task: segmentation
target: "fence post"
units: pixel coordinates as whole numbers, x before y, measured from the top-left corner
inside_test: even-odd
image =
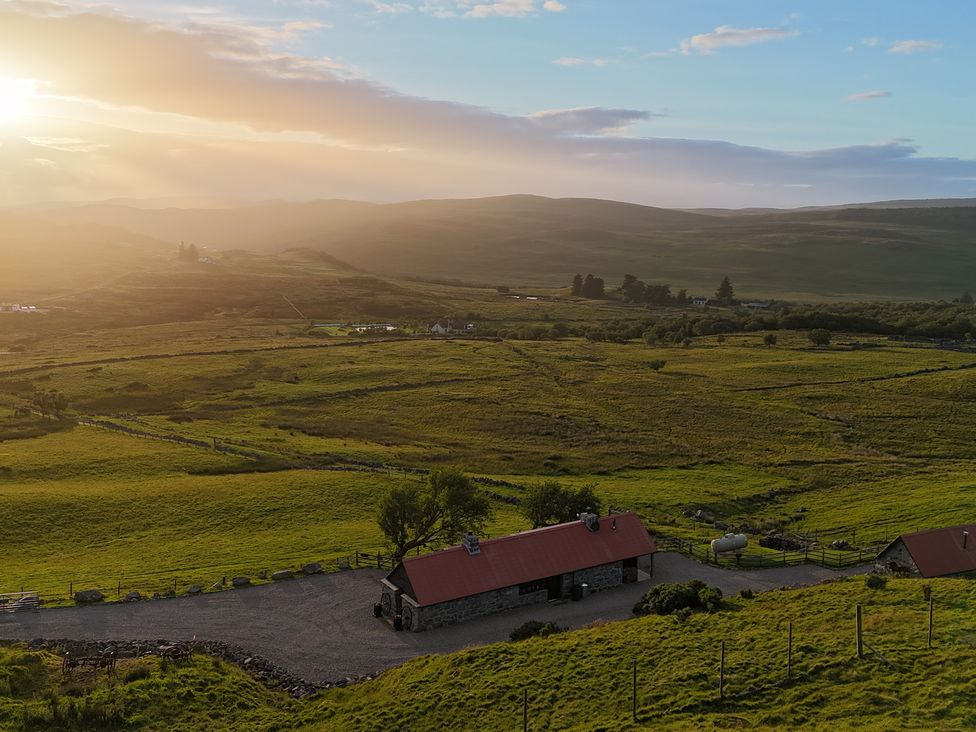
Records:
[[[633,692],[632,717],[634,722],[637,723],[637,661],[636,658],[633,662]]]
[[[523,732],[527,732],[528,728],[527,698],[527,688],[523,688]]]
[[[933,642],[933,606],[934,600],[930,595],[929,602],[928,634],[928,648],[931,649]]]
[[[856,605],[856,615],[855,619],[856,623],[856,649],[858,658],[863,658],[863,648],[862,625],[862,606],[859,604]]]
[[[723,639],[721,646],[719,684],[720,698],[724,700],[724,677],[725,655],[725,648],[726,644]]]
[[[792,640],[793,636],[792,631],[792,622],[788,622],[788,644],[787,667],[787,680],[790,681],[792,677]]]

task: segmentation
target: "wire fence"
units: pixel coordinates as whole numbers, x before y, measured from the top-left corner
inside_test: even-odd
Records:
[[[219,591],[235,587],[277,581],[282,581],[293,576],[365,569],[393,570],[396,559],[383,551],[354,551],[324,559],[295,565],[281,573],[264,570],[251,574],[228,572],[224,574],[216,568],[199,568],[188,570],[181,579],[179,571],[166,570],[124,575],[111,582],[104,577],[67,576],[60,589],[51,589],[52,582],[45,579],[39,590],[24,584],[18,590],[0,595],[0,613],[34,609],[41,605],[54,605],[72,602],[90,602],[169,598],[183,595]]]
[[[833,569],[843,569],[873,562],[883,547],[879,545],[856,549],[844,550],[821,547],[792,550],[757,552],[714,552],[709,542],[689,540],[678,537],[665,536],[657,539],[658,548],[667,551],[676,551],[716,566],[753,569],[796,566],[809,563]]]

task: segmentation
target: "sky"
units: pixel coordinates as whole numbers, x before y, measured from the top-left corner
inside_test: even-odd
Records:
[[[800,206],[889,199],[976,196],[976,95],[971,77],[976,51],[969,37],[976,26],[976,4],[966,0],[796,0],[252,0],[79,2],[72,0],[0,0],[0,206],[116,198],[216,201],[335,198],[381,201],[515,194],[607,198],[668,207]]]

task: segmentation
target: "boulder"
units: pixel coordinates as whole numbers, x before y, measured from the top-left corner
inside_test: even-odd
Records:
[[[250,585],[251,581],[249,577],[245,576],[236,576],[232,578],[231,582],[234,587],[241,587],[245,586]]]
[[[196,595],[202,593],[202,586],[195,584],[187,587],[187,593],[191,595]]]
[[[132,591],[127,594],[125,598],[125,602],[136,602],[142,600],[143,596],[137,591]]]
[[[75,601],[79,603],[95,603],[100,602],[105,599],[105,595],[98,590],[94,589],[77,591],[74,596]]]
[[[285,569],[274,572],[271,576],[272,580],[277,581],[285,580],[293,578],[294,574],[293,570],[289,569]]]
[[[321,573],[324,571],[320,563],[309,563],[302,566],[301,570],[304,574],[309,575]]]

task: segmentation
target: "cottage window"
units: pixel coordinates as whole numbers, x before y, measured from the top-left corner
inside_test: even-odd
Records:
[[[542,579],[519,584],[519,594],[522,595],[529,594],[545,590],[548,588],[548,579]]]

